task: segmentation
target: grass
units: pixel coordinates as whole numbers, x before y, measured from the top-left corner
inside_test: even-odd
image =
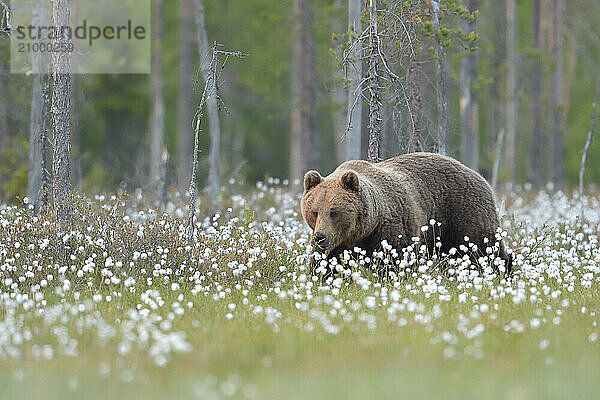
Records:
[[[519,268],[510,282],[496,275],[471,273],[466,262],[457,261],[455,275],[440,271],[439,265],[426,266],[428,258],[416,253],[383,257],[393,264],[403,258],[411,266],[402,277],[382,279],[361,256],[353,256],[359,264],[342,279],[326,282],[306,276],[308,232],[297,214],[297,200],[281,187],[259,186],[254,192],[232,198],[222,216],[198,220],[199,235],[189,248],[180,214],[185,205],[169,204],[169,215],[156,215],[141,198],[78,199],[73,229],[66,238],[57,232],[51,216],[33,219],[20,207],[4,207],[0,212],[0,398],[13,399],[190,399],[250,398],[263,399],[387,399],[410,398],[455,399],[596,399],[600,390],[596,369],[600,363],[597,319],[600,308],[600,249],[597,244],[598,198],[587,198],[589,225],[579,226],[573,210],[578,200],[562,195],[510,193],[505,200],[510,217],[504,219]],[[59,243],[67,244],[66,259],[58,256]]]

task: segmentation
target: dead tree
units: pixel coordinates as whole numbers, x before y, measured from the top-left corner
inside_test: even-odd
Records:
[[[72,89],[71,93],[72,99],[72,124],[71,128],[72,152],[72,171],[73,183],[77,190],[81,190],[82,182],[83,181],[81,167],[81,148],[80,109],[79,104],[81,100],[80,91],[80,77],[76,74],[72,76]]]
[[[476,92],[473,88],[477,79],[477,54],[473,52],[474,46],[471,42],[468,47],[469,54],[461,60],[460,75],[460,105],[461,127],[462,131],[461,138],[461,159],[467,166],[477,171],[479,162],[478,101]],[[468,34],[476,32],[477,25],[474,18],[471,22],[464,20],[462,24],[463,33]],[[471,12],[476,12],[478,5],[476,0],[463,0],[463,6]]]
[[[48,111],[48,115],[44,120],[42,128],[40,132],[41,159],[36,162],[41,163],[41,175],[40,190],[39,213],[45,212],[50,203],[50,195],[52,176],[52,168],[50,165],[50,147],[51,141],[49,134],[51,123],[50,111]],[[46,85],[43,92],[43,96],[46,110],[50,110],[51,99],[50,84],[50,79],[47,79]]]
[[[0,0],[0,39],[6,38],[10,37],[10,35],[12,28],[12,19],[13,17],[11,8],[7,5],[4,1]]]
[[[596,110],[596,104],[594,103],[592,108],[591,125],[582,155],[579,173],[579,186],[580,208],[581,208],[580,215],[580,223],[583,224],[584,222],[584,177],[585,167],[587,156],[593,137],[595,128]]]
[[[218,82],[219,74],[224,68],[229,58],[232,57],[242,58],[248,55],[238,52],[223,51],[218,49],[219,45],[215,42],[212,47],[208,56],[210,60],[208,67],[207,76],[204,85],[201,98],[194,119],[194,144],[192,156],[191,176],[188,191],[190,202],[188,208],[188,225],[187,230],[188,236],[188,240],[192,243],[194,237],[195,227],[194,221],[195,217],[195,204],[197,180],[199,142],[199,138],[204,108],[208,101],[210,96],[214,96],[218,105],[220,100],[218,93],[218,88],[214,82]],[[224,56],[225,59],[219,68],[218,65],[220,55]],[[210,89],[214,86],[214,91]]]
[[[370,150],[367,158],[378,159],[382,156],[379,141],[386,137],[386,152],[390,154],[429,149],[432,142],[437,151],[445,152],[448,132],[448,108],[447,91],[448,79],[446,71],[445,47],[451,42],[445,38],[449,35],[467,40],[446,23],[440,24],[440,16],[460,17],[472,20],[474,14],[467,12],[457,12],[445,2],[424,0],[384,2],[379,10],[376,1],[368,0],[368,15],[362,19],[368,21],[368,27],[360,33],[356,32],[346,49],[342,63],[347,77],[352,70],[351,63],[353,51],[364,49],[368,69],[363,79],[352,87],[353,95],[361,95],[364,100],[369,102],[369,112],[362,117],[368,120],[369,142],[362,145]],[[435,66],[436,77],[430,80],[425,74],[428,63]],[[437,94],[437,102],[428,103],[425,95],[431,90]],[[437,114],[438,119],[434,123],[429,116]],[[389,149],[391,144],[398,145],[397,150]],[[355,96],[354,105],[358,104],[360,97]],[[429,32],[428,26],[434,27]],[[431,47],[434,53],[428,52]]]
[[[71,90],[70,57],[69,52],[52,52],[52,100],[51,107],[53,138],[53,199],[57,223],[69,225],[71,219],[70,142]],[[69,25],[70,9],[69,0],[53,0],[52,23],[54,27],[65,27]],[[52,42],[54,48],[69,47],[70,39],[67,29],[60,29],[60,34],[55,35]]]
[[[431,0],[429,3],[434,30],[437,40],[434,40],[434,47],[436,62],[436,81],[437,103],[437,136],[436,143],[437,151],[442,154],[446,154],[448,127],[449,120],[448,111],[447,88],[447,79],[445,53],[442,42],[440,20],[439,21],[440,7],[439,1]]]
[[[215,76],[217,57],[216,43],[212,49],[209,66],[209,70],[214,72],[209,74],[204,82],[204,87],[199,105],[196,111],[194,137],[194,144],[192,158],[193,162],[192,166],[190,182],[188,190],[190,201],[188,209],[188,238],[190,243],[192,243],[195,229],[194,219],[195,215],[195,200],[197,181],[198,157],[199,138],[200,130],[203,114],[203,110],[210,92],[210,82]]]
[[[516,176],[516,131],[518,107],[517,98],[517,75],[516,44],[516,0],[507,0],[506,5],[506,50],[507,68],[506,89],[507,97],[505,114],[506,146],[505,150],[506,154],[505,161],[509,172],[508,179],[513,184]]]
[[[344,136],[344,160],[356,160],[361,158],[362,106],[362,46],[358,43],[355,45],[350,44],[350,50],[348,56],[347,78],[349,82],[347,101],[348,129]],[[348,0],[348,21],[350,28],[354,35],[360,35],[362,32],[362,24],[360,19],[362,8],[362,4],[361,0]]]
[[[41,207],[40,203],[42,195],[42,176],[45,172],[42,167],[42,161],[43,157],[48,155],[42,152],[43,142],[42,144],[43,136],[46,136],[47,122],[49,114],[48,92],[49,88],[49,62],[46,53],[40,52],[34,52],[32,55],[32,68],[34,75],[33,77],[30,115],[29,154],[28,165],[28,178],[27,195],[29,199],[29,203],[34,206],[34,216],[40,212]],[[32,26],[42,26],[46,19],[44,7],[41,2],[37,2],[32,11]],[[37,38],[35,42],[39,44],[42,42]]]
[[[219,114],[218,109],[219,109],[217,93],[217,80],[208,78],[211,72],[208,60],[203,60],[200,65],[200,69],[204,81],[210,82],[206,105],[208,117],[210,142],[209,159],[208,192],[214,206],[218,206],[219,202],[220,184],[220,178],[219,174],[220,166],[220,144],[221,138]],[[199,53],[201,58],[210,53],[204,15],[204,9],[201,0],[194,0],[195,12],[198,37]]]
[[[300,183],[305,172],[309,169],[317,168],[320,159],[319,148],[319,138],[316,131],[315,104],[315,85],[316,79],[314,45],[312,0],[294,0],[294,29],[292,43],[291,88],[290,167],[290,180],[296,191],[302,187]]]
[[[564,155],[563,144],[564,101],[563,78],[564,63],[563,60],[563,0],[554,0],[552,10],[552,60],[554,65],[554,69],[552,79],[552,117],[551,124],[552,146],[553,151],[552,158],[553,174],[552,178],[556,189],[562,188]]]
[[[409,69],[409,85],[410,91],[409,96],[410,100],[407,109],[409,111],[410,125],[408,129],[409,135],[407,150],[409,152],[423,151],[425,148],[425,143],[423,123],[421,115],[422,115],[421,71],[414,46],[411,45],[411,59]],[[411,31],[410,35],[416,35],[414,23],[410,24]]]
[[[538,189],[542,182],[542,153],[540,149],[542,145],[543,138],[542,127],[542,110],[541,101],[543,81],[542,74],[542,65],[541,26],[540,22],[541,10],[541,0],[532,0],[532,25],[531,23],[533,42],[533,63],[531,71],[531,117],[533,121],[529,151],[529,174],[528,178],[534,189]]]
[[[492,172],[491,185],[495,192],[497,188],[498,184],[498,173],[499,167],[504,141],[504,137],[505,133],[504,129],[501,129],[498,135],[496,145],[495,156],[493,164]]]
[[[179,78],[177,108],[177,145],[178,187],[181,192],[185,191],[190,180],[190,174],[189,166],[191,163],[191,154],[189,151],[193,143],[193,132],[190,115],[193,115],[193,104],[192,100],[193,92],[193,85],[190,84],[193,74],[193,54],[192,50],[193,46],[193,14],[189,11],[192,6],[190,0],[179,0],[179,23],[178,27],[179,35],[178,61],[179,73]]]
[[[9,130],[7,102],[3,101],[0,105],[0,173],[2,168],[2,150],[5,149],[8,142]],[[11,9],[1,0],[0,1],[0,40],[10,37],[11,25],[12,16]],[[4,93],[4,97],[8,92],[8,87],[6,79],[8,72],[8,68],[0,59],[0,93]],[[0,175],[0,194],[2,190],[2,180]]]
[[[367,85],[369,92],[369,121],[368,125],[369,135],[368,158],[370,162],[380,162],[381,119],[381,96],[380,77],[378,72],[379,56],[380,51],[379,44],[379,38],[377,26],[377,4],[376,0],[369,0],[369,25],[368,70]]]
[[[0,194],[2,191],[2,176],[1,178],[3,152],[8,144],[9,132],[8,110],[7,101],[3,100],[4,101],[0,101]],[[7,78],[8,72],[8,68],[1,59],[0,61],[0,93],[3,93],[0,96],[7,96],[8,90]]]
[[[153,41],[151,83],[152,99],[150,123],[150,187],[159,187],[162,183],[162,155],[164,144],[165,110],[163,87],[163,64],[162,57],[163,23],[163,18],[164,0],[156,0],[153,2],[152,23],[152,31]],[[160,198],[160,194],[157,194],[157,198]]]

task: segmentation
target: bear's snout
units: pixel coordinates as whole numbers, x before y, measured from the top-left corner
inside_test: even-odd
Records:
[[[321,232],[316,232],[313,237],[315,245],[320,249],[323,250],[327,249],[330,245],[327,240],[327,236]]]

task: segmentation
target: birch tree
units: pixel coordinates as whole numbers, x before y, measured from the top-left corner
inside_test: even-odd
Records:
[[[70,223],[71,216],[70,145],[71,90],[70,57],[69,52],[52,52],[52,103],[51,107],[53,138],[53,199],[57,222],[64,224]],[[56,27],[64,27],[69,25],[70,11],[69,0],[54,0],[52,11],[52,25]],[[55,35],[52,41],[54,48],[68,47],[70,39],[66,30],[61,30],[60,35]]]
[[[2,151],[5,149],[8,142],[9,132],[8,112],[7,101],[2,101],[0,104],[0,174],[2,170]],[[5,39],[4,32],[10,32],[11,26],[12,13],[8,6],[4,2],[0,1],[0,33],[0,40]],[[0,60],[0,93],[8,94],[7,74],[8,76],[8,66],[4,64],[3,60]],[[2,192],[2,179],[0,175],[0,195]]]
[[[291,93],[291,103],[290,178],[296,189],[300,189],[303,175],[309,169],[318,168],[319,152],[318,138],[316,134],[315,105],[315,83],[316,79],[314,47],[314,39],[312,30],[313,20],[312,0],[294,0],[294,30],[292,40]]]
[[[193,54],[192,50],[193,46],[193,14],[189,12],[192,6],[190,0],[179,0],[179,22],[178,29],[179,33],[178,48],[179,83],[178,88],[177,113],[177,144],[178,186],[180,191],[183,192],[187,189],[190,179],[191,154],[189,150],[193,144],[191,118],[193,114],[193,107],[192,98],[193,94],[191,82],[193,77],[192,66]]]
[[[518,109],[517,96],[517,70],[516,47],[516,15],[517,11],[516,0],[506,0],[506,60],[507,64],[506,95],[505,125],[506,135],[505,160],[508,169],[508,181],[514,184],[516,172],[516,130]]]
[[[6,142],[9,135],[8,108],[7,103],[8,102],[4,101],[0,104],[0,149],[2,149]],[[0,59],[0,92],[5,94],[8,93],[7,74],[8,76],[8,66]]]
[[[368,158],[371,163],[380,161],[381,122],[381,92],[379,71],[379,39],[377,17],[377,0],[369,0],[369,23],[368,68],[368,77],[366,82],[369,92],[369,124],[368,122],[369,135]]]
[[[2,162],[3,152],[7,145],[8,142],[9,132],[8,111],[7,102],[3,100],[0,104],[0,174],[2,170]],[[7,75],[8,73],[7,67],[1,59],[0,62],[0,93],[8,93]],[[0,195],[2,192],[2,179],[0,175]],[[1,203],[1,196],[0,201]]]
[[[42,158],[49,155],[42,153],[43,143],[42,144],[43,137],[42,132],[48,128],[49,106],[49,80],[48,76],[49,68],[49,61],[46,53],[42,52],[34,52],[32,55],[32,67],[34,72],[32,86],[32,91],[30,113],[29,150],[28,167],[28,178],[27,195],[29,199],[29,203],[34,206],[33,214],[37,215],[41,208],[40,202],[42,194],[42,174],[47,173],[42,168]],[[32,26],[42,26],[46,19],[45,8],[39,0],[32,9]],[[39,44],[41,39],[37,38],[35,42]]]
[[[440,12],[440,6],[439,1],[431,0],[428,4],[431,12],[431,16],[435,34],[436,34],[436,40],[434,40],[434,47],[436,63],[436,81],[437,103],[437,136],[436,143],[437,151],[442,154],[446,154],[448,127],[449,118],[448,113],[447,86],[447,79],[445,53],[441,40],[441,29],[439,16]]]
[[[220,185],[220,144],[221,138],[218,100],[217,83],[217,79],[210,79],[211,70],[210,65],[210,57],[211,51],[209,45],[204,14],[204,7],[201,0],[194,0],[194,5],[198,38],[199,53],[201,58],[200,70],[204,81],[209,82],[206,105],[209,127],[210,146],[209,155],[208,191],[214,205],[218,205],[219,201]]]
[[[72,76],[72,86],[71,90],[72,104],[71,130],[72,148],[72,173],[73,183],[79,191],[81,188],[82,182],[81,159],[81,139],[80,120],[79,116],[80,110],[79,104],[81,100],[80,91],[80,79],[77,74]]]
[[[151,103],[150,132],[150,187],[159,187],[162,183],[162,156],[164,144],[165,110],[163,87],[163,69],[162,52],[163,30],[163,22],[164,0],[154,0],[152,14],[152,34],[153,38],[152,45],[151,94],[152,98]]]
[[[353,87],[354,91],[369,101],[369,110],[363,117],[367,124],[370,140],[362,145],[369,148],[368,159],[375,160],[381,157],[380,141],[385,137],[386,155],[422,150],[434,149],[442,153],[446,152],[449,119],[447,91],[448,82],[445,47],[451,48],[455,42],[471,42],[477,39],[452,27],[451,23],[439,21],[442,16],[473,21],[475,14],[455,3],[424,0],[382,2],[379,9],[375,0],[368,0],[367,5],[369,25],[360,33],[356,33],[345,50],[342,65],[348,75],[352,70],[350,61],[357,58],[351,56],[353,50],[364,48],[364,58],[368,63],[368,69],[362,80],[362,87]],[[431,80],[426,74],[428,64],[435,67],[435,77]],[[434,92],[438,101],[428,102],[425,94]],[[430,116],[438,116],[434,123]],[[392,150],[391,145],[399,146]]]
[[[460,73],[460,107],[461,127],[462,131],[461,138],[461,159],[466,165],[475,170],[478,170],[479,159],[478,104],[477,95],[473,88],[477,77],[477,55],[474,51],[474,45],[471,41],[468,46],[469,54],[461,60]],[[477,28],[476,19],[472,21],[463,20],[461,24],[463,31],[467,34],[475,33]],[[476,12],[478,5],[477,0],[463,0],[463,6],[470,12]]]
[[[349,84],[347,99],[348,131],[345,133],[344,146],[344,160],[357,160],[361,158],[362,106],[362,47],[358,41],[356,45],[352,46],[348,55],[349,63],[347,71],[347,77]],[[348,21],[351,31],[356,35],[360,35],[362,31],[362,24],[360,20],[362,9],[362,4],[361,0],[348,0]]]
[[[542,110],[541,103],[542,87],[543,83],[542,78],[542,58],[541,35],[541,0],[532,0],[532,21],[531,25],[533,44],[532,42],[533,58],[533,62],[530,79],[531,85],[531,116],[533,123],[531,134],[529,153],[529,158],[528,179],[531,183],[535,190],[542,184],[542,152],[540,151],[542,144],[542,118],[541,114]]]
[[[552,157],[552,178],[556,189],[561,189],[563,181],[563,168],[564,156],[563,143],[564,101],[563,78],[564,63],[563,62],[563,9],[564,5],[562,0],[553,0],[552,5],[552,60],[554,68],[552,76],[552,91],[551,102],[552,115],[551,126],[552,148],[553,152]]]

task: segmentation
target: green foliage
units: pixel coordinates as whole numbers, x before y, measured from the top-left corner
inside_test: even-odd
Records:
[[[222,116],[223,174],[252,182],[268,176],[287,177],[289,160],[290,92],[290,68],[293,1],[289,0],[205,0],[209,40],[223,43],[225,49],[240,50],[251,55],[242,61],[229,62],[220,81],[222,99],[230,113]],[[76,118],[81,134],[81,161],[85,188],[97,190],[113,189],[123,183],[131,188],[147,184],[147,136],[150,108],[149,75],[94,75],[79,77],[80,99]],[[504,122],[503,111],[506,65],[504,58],[505,12],[503,2],[479,1],[480,10],[470,13],[456,0],[441,1],[441,31],[436,34],[426,2],[404,0],[400,3],[390,1],[380,3],[380,8],[395,4],[414,11],[411,17],[423,40],[417,43],[417,52],[428,57],[422,63],[426,81],[431,81],[431,40],[440,40],[447,53],[448,71],[455,79],[462,56],[476,52],[479,67],[474,89],[478,93],[482,171],[489,171],[495,139]],[[565,64],[574,60],[574,67],[565,69],[566,95],[565,147],[565,176],[569,184],[576,183],[581,151],[589,126],[589,110],[593,101],[600,102],[600,90],[597,81],[600,59],[593,27],[600,13],[588,0],[574,0],[573,5],[565,9],[565,23],[569,34],[565,43]],[[315,0],[313,4],[317,81],[317,130],[322,136],[322,168],[331,169],[338,161],[328,155],[334,152],[333,113],[340,108],[332,99],[331,93],[342,84],[334,56],[347,49],[347,42],[356,38],[356,32],[349,32],[345,2]],[[7,148],[1,150],[3,200],[8,201],[25,193],[31,86],[31,76],[8,75],[8,95],[2,94],[1,102],[8,104],[11,139]],[[528,135],[531,130],[529,73],[533,62],[542,59],[544,82],[542,103],[544,132],[548,132],[550,77],[553,67],[546,47],[538,52],[531,48],[531,0],[518,1],[518,47],[521,112],[519,118],[520,166],[526,167]],[[177,156],[177,87],[181,79],[194,87],[194,101],[198,103],[202,85],[198,75],[183,77],[178,75],[178,3],[174,0],[165,0],[165,36],[162,49],[166,114],[166,141],[173,167]],[[586,174],[586,182],[600,183],[600,149],[596,140],[591,149]],[[200,136],[200,158],[199,185],[203,186],[207,175],[208,135],[204,126]],[[457,85],[449,86],[451,121],[458,121]],[[467,34],[460,28],[460,21],[477,22],[478,31]],[[7,41],[0,42],[0,59],[9,61]],[[435,104],[430,89],[424,92],[424,104]],[[455,124],[451,141],[458,143],[459,125]],[[193,61],[195,72],[202,58],[196,54]],[[177,172],[175,167],[169,171],[172,182]],[[400,49],[403,40],[396,39],[393,45]],[[427,114],[429,120],[435,120],[435,112]],[[550,153],[546,142],[542,153]],[[241,154],[232,154],[237,145]],[[380,22],[385,23],[386,17],[380,15]],[[450,152],[458,154],[456,146]]]
[[[28,141],[24,138],[20,137],[12,139],[7,148],[0,149],[0,155],[2,162],[0,172],[0,181],[2,184],[1,188],[4,193],[2,197],[0,194],[0,199],[10,202],[14,199],[25,197],[27,192],[28,169],[27,167]]]

